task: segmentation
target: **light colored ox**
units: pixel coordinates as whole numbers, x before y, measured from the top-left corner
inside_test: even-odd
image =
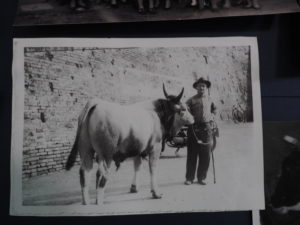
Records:
[[[75,164],[77,152],[79,152],[81,164],[80,169],[80,181],[82,193],[83,204],[90,204],[89,191],[90,178],[93,165],[93,159],[95,155],[98,164],[98,168],[96,176],[96,190],[97,195],[96,200],[96,204],[102,204],[104,197],[104,189],[109,176],[109,170],[113,160],[117,167],[128,157],[134,157],[134,168],[135,170],[130,190],[133,194],[138,191],[138,173],[141,168],[142,158],[148,156],[151,184],[152,197],[156,199],[162,198],[160,193],[159,195],[156,179],[156,166],[161,152],[160,144],[164,136],[170,135],[174,131],[173,126],[175,114],[187,122],[186,126],[193,123],[193,118],[186,109],[184,104],[180,101],[184,92],[183,88],[178,96],[168,95],[163,84],[163,89],[166,99],[160,99],[138,103],[126,106],[107,102],[99,99],[95,99],[88,102],[79,117],[76,138],[72,149],[67,161],[66,168],[68,170]]]

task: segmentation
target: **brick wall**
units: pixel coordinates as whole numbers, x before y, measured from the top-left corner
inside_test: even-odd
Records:
[[[231,120],[233,105],[240,104],[249,115],[247,119],[251,120],[252,110],[251,88],[249,57],[249,47],[225,47],[211,48],[165,48],[148,49],[138,48],[116,49],[80,48],[28,48],[24,49],[25,59],[25,88],[24,129],[23,172],[23,179],[63,169],[67,157],[74,141],[77,125],[77,119],[80,111],[84,106],[88,99],[95,97],[122,104],[127,104],[143,100],[163,97],[162,84],[164,82],[170,94],[178,94],[182,87],[185,87],[185,99],[195,94],[195,90],[190,87],[196,78],[202,76],[209,79],[212,83],[210,93],[218,108],[220,120]]]

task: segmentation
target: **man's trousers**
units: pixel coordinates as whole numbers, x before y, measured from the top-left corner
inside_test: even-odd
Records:
[[[186,175],[186,180],[193,182],[195,178],[196,168],[197,167],[197,177],[198,181],[202,181],[206,178],[207,172],[209,167],[213,136],[212,135],[212,129],[210,123],[196,123],[189,127],[187,137],[188,135],[187,146],[187,152]],[[197,166],[198,161],[198,168]]]

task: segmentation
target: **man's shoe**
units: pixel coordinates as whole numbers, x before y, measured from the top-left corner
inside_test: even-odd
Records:
[[[192,183],[192,181],[188,181],[188,180],[183,183],[186,185],[191,185]]]
[[[206,185],[206,184],[203,180],[199,180],[198,183],[201,185]]]

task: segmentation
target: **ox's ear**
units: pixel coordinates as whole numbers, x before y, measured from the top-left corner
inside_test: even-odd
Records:
[[[164,83],[163,84],[163,91],[166,98],[167,100],[169,97],[169,96],[166,91]]]
[[[183,87],[179,95],[176,97],[175,98],[173,101],[177,103],[180,102],[180,101],[182,97],[184,92],[184,88]]]

